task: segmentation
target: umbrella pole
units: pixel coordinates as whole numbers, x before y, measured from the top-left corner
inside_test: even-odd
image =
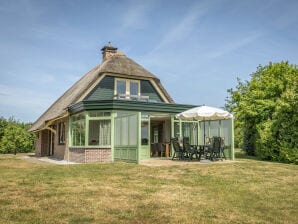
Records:
[[[205,132],[205,118],[204,120],[204,140],[203,141],[205,146],[206,135]]]

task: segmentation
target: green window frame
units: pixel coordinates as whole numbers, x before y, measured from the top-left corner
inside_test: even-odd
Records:
[[[71,118],[71,146],[85,146],[86,126],[86,118],[85,113],[82,113],[74,115]]]
[[[103,148],[111,147],[111,131],[112,133],[111,126],[111,111],[86,111],[81,113],[71,116],[70,129],[71,130],[70,135],[71,140],[69,145],[72,147],[105,147]]]

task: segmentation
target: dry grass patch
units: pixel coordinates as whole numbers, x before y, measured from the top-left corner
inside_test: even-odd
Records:
[[[213,163],[201,165],[194,163],[183,166],[148,167],[135,164],[120,163],[106,164],[85,164],[61,166],[33,163],[16,156],[0,156],[0,223],[297,223],[298,193],[297,166],[292,165],[273,163],[242,159],[234,163]]]

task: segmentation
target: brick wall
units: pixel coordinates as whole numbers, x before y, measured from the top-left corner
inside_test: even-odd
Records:
[[[80,148],[70,148],[69,151],[70,151],[69,160],[72,162],[86,163],[101,162],[110,162],[112,161],[111,154],[111,150],[110,148],[106,149],[98,149],[94,148],[90,149]]]
[[[61,160],[65,159],[65,155],[67,150],[66,151],[68,144],[68,118],[63,118],[65,119],[58,120],[55,122],[56,128],[56,133],[54,137],[54,152],[53,157],[54,157]],[[65,144],[59,144],[59,133],[58,126],[60,122],[64,122],[65,124]]]
[[[112,161],[111,156],[111,149],[86,149],[85,152],[85,161],[86,163],[99,162],[110,162]]]

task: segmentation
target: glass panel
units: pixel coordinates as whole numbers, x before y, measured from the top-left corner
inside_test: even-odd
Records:
[[[138,126],[137,119],[137,115],[134,115],[129,117],[129,145],[133,146],[137,145],[137,140],[138,138],[137,133],[138,135],[137,129],[138,131],[137,124]]]
[[[226,146],[229,145],[231,145],[231,139],[232,135],[231,130],[231,120],[222,120],[221,123],[221,137],[224,137],[224,142]]]
[[[105,112],[104,111],[103,116],[111,116],[111,112]]]
[[[182,125],[182,131],[183,137],[189,137],[190,143],[192,145],[197,145],[198,143],[197,138],[198,132],[197,123],[195,122],[183,122]]]
[[[74,122],[72,122],[72,142],[73,146],[81,146],[85,145],[85,120],[78,120]]]
[[[117,94],[126,94],[126,81],[124,80],[117,80]]]
[[[141,144],[144,145],[148,145],[149,139],[149,122],[147,121],[142,121],[141,126]]]
[[[216,121],[210,121],[210,137],[219,136],[219,122],[218,120]]]
[[[111,145],[111,121],[109,120],[100,120],[99,123],[99,145],[106,146],[107,146]]]
[[[204,144],[204,124],[205,126],[205,131],[207,132],[208,123],[206,128],[206,123],[205,121],[201,121],[199,122],[200,128],[199,143],[200,144]],[[206,145],[206,141],[205,139],[205,143]]]
[[[132,82],[131,80],[130,85],[130,95],[137,96],[138,96],[139,91],[139,87],[138,82]]]
[[[109,112],[95,111],[90,111],[89,114],[90,117],[106,117],[111,115],[111,113]]]
[[[101,121],[97,120],[90,120],[89,123],[89,143],[87,144],[92,145],[99,145],[99,122]]]
[[[128,130],[129,132],[128,125],[128,118],[126,117],[122,117],[121,120],[121,145],[128,145]]]
[[[179,122],[174,122],[174,137],[180,137],[179,132]]]
[[[121,144],[121,118],[116,118],[115,121],[115,144],[116,146],[120,146]]]
[[[65,124],[66,123],[63,122],[59,123],[58,127],[59,129],[58,128],[59,136],[59,144],[65,144]]]

